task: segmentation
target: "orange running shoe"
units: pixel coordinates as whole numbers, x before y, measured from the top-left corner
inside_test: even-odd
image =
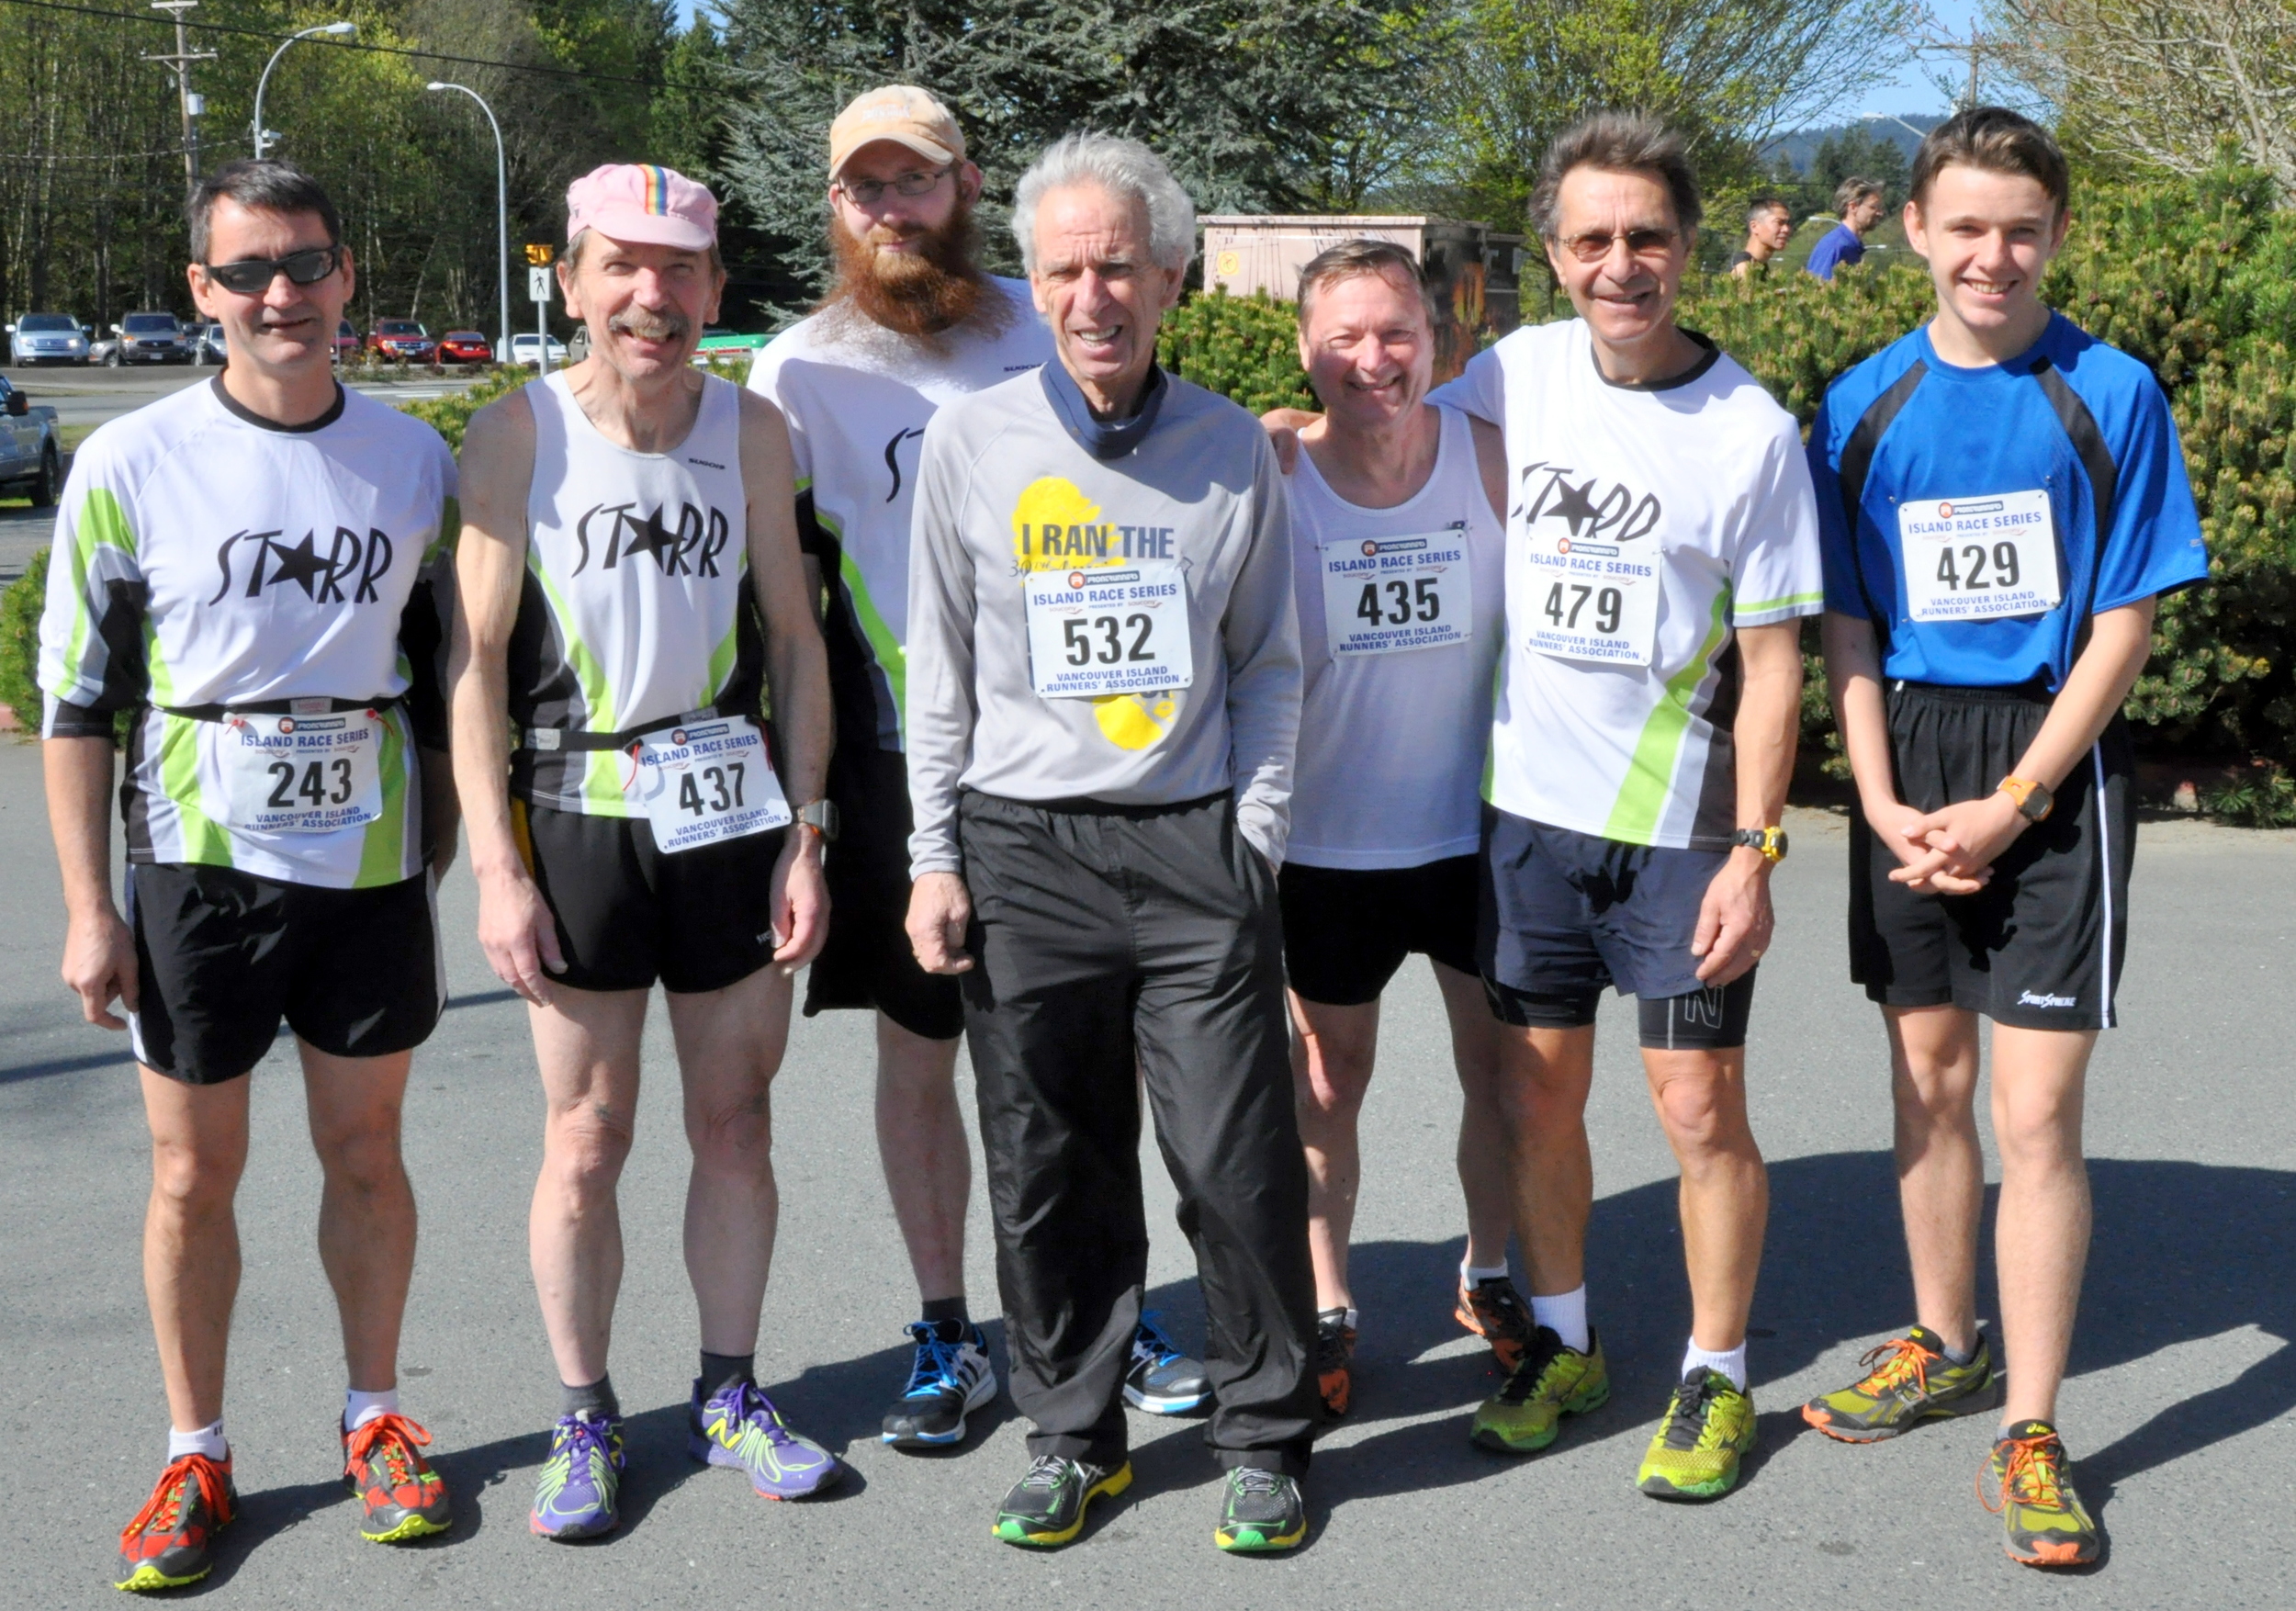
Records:
[[[1534,1331],[1530,1312],[1508,1276],[1484,1278],[1470,1288],[1462,1273],[1455,1303],[1455,1318],[1465,1330],[1486,1339],[1503,1374],[1511,1374],[1527,1352]]]
[[[237,1502],[228,1451],[221,1462],[196,1453],[168,1462],[146,1503],[120,1534],[118,1590],[139,1592],[174,1588],[197,1582],[211,1572],[210,1548],[215,1536],[236,1517]]]
[[[451,1504],[442,1481],[416,1450],[431,1442],[430,1434],[408,1417],[390,1412],[343,1434],[346,1485],[364,1504],[361,1535],[373,1543],[396,1542],[445,1531],[452,1526]]]
[[[2096,1560],[2102,1547],[2098,1527],[2076,1493],[2067,1474],[2065,1452],[2055,1430],[2048,1422],[2028,1421],[2008,1427],[1996,1441],[1977,1481],[1978,1494],[1988,1509],[2004,1516],[2006,1553],[2020,1563],[2043,1567],[2081,1566]]]

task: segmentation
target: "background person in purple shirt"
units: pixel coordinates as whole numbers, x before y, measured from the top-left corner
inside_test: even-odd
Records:
[[[1830,284],[1839,266],[1860,263],[1864,253],[1863,237],[1875,226],[1885,213],[1884,187],[1878,181],[1854,176],[1844,179],[1835,193],[1835,209],[1841,221],[1817,242],[1805,265],[1808,272]]]

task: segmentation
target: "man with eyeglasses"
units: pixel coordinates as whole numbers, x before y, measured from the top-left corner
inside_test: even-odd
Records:
[[[366,1539],[393,1543],[444,1530],[453,1519],[445,1489],[419,1452],[429,1435],[399,1410],[395,1361],[416,1243],[416,1208],[400,1153],[400,1114],[411,1056],[444,1007],[433,891],[454,853],[456,815],[436,670],[440,628],[430,581],[452,528],[456,467],[432,428],[339,386],[331,372],[332,334],[355,282],[333,205],[311,178],[278,162],[237,162],[205,178],[189,200],[190,292],[202,315],[224,325],[233,361],[221,375],[103,426],[82,445],[62,502],[40,637],[47,792],[69,915],[62,974],[91,1023],[129,1030],[154,1152],[142,1265],[172,1419],[166,1465],[148,1502],[121,1533],[117,1587],[174,1588],[208,1575],[213,1539],[237,1513],[231,1451],[221,1421],[228,1333],[242,1266],[232,1203],[249,1148],[249,1076],[286,1021],[295,1036],[323,1180],[318,1244],[341,1318],[349,1388],[338,1436]],[[126,717],[126,916],[112,903],[110,815],[115,723]]]
[[[1054,350],[1025,283],[984,273],[974,212],[983,184],[954,116],[923,88],[892,84],[860,95],[834,120],[829,133],[829,240],[838,276],[824,304],[761,352],[748,382],[783,410],[796,462],[799,526],[813,598],[827,598],[825,626],[838,733],[826,789],[840,821],[826,866],[835,921],[808,977],[805,1011],[874,1009],[877,1051],[876,1129],[884,1173],[920,1295],[910,1373],[883,1418],[882,1441],[908,1450],[951,1446],[964,1438],[968,1416],[998,1391],[983,1335],[969,1315],[962,1260],[972,1163],[953,1076],[963,1017],[957,980],[923,972],[906,936],[911,819],[905,756],[910,521],[924,428],[941,406],[1048,363]],[[1177,1414],[1199,1407],[1209,1390],[1202,1371],[1144,1320],[1136,1337],[1126,1396],[1136,1408]]]
[[[1666,1499],[1711,1499],[1731,1490],[1756,1436],[1744,1345],[1766,1215],[1766,1174],[1745,1112],[1744,1049],[1755,966],[1773,931],[1769,873],[1786,848],[1780,822],[1797,734],[1801,677],[1797,621],[1822,606],[1815,508],[1795,424],[1739,366],[1674,318],[1702,206],[1683,139],[1647,115],[1601,113],[1563,132],[1545,153],[1532,216],[1578,319],[1519,331],[1472,360],[1461,378],[1432,395],[1503,428],[1510,468],[1506,665],[1495,714],[1478,962],[1503,1030],[1502,1089],[1535,1325],[1532,1348],[1473,1419],[1472,1440],[1493,1452],[1525,1456],[1554,1442],[1561,1416],[1593,1410],[1610,1393],[1606,1364],[1589,1315],[1584,1246],[1593,1184],[1583,1112],[1591,1087],[1596,1002],[1606,985],[1638,997],[1641,1049],[1652,1101],[1682,1169],[1680,1201],[1694,1318],[1678,1384],[1637,1477],[1642,1492]]]

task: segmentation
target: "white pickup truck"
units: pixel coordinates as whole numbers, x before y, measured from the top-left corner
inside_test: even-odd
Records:
[[[62,456],[57,436],[57,413],[52,406],[36,405],[6,377],[0,375],[0,488],[14,495],[28,494],[33,508],[51,508],[56,503],[62,486]]]

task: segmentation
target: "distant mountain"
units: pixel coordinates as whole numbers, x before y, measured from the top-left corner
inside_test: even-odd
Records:
[[[1806,171],[1819,145],[1828,139],[1855,133],[1861,137],[1896,145],[1909,163],[1919,146],[1919,137],[1889,118],[1875,118],[1796,130],[1772,140],[1761,149],[1765,161],[1776,153],[1784,153],[1798,175]],[[1902,122],[1925,132],[1945,120],[1944,115],[1932,113],[1905,114]]]

